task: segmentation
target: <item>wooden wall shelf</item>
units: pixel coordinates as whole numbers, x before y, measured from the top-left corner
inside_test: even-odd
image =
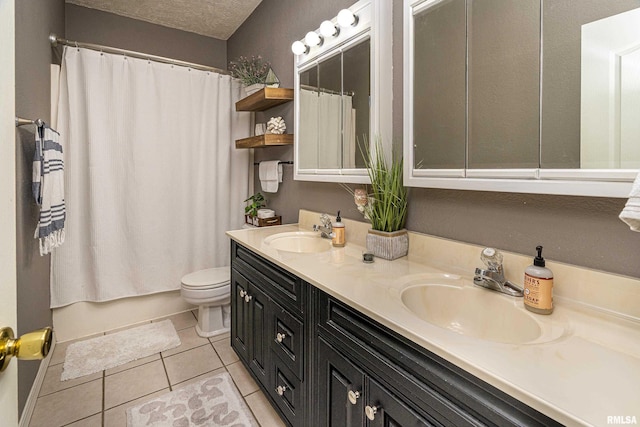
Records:
[[[294,97],[294,93],[293,89],[285,88],[274,88],[266,87],[236,102],[236,111],[263,111],[281,104],[292,101]]]
[[[289,145],[293,144],[293,134],[266,134],[237,140],[235,141],[236,149],[243,148],[259,148],[271,146]]]

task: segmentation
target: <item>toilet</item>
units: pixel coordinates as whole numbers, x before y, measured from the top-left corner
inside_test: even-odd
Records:
[[[230,325],[230,267],[223,267],[200,270],[186,275],[181,279],[181,296],[186,302],[198,306],[198,322],[196,326],[197,333],[202,337],[209,337],[219,335],[229,331]]]

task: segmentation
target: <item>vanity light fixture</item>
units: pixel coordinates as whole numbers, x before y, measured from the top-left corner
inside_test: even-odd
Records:
[[[306,53],[309,51],[309,47],[302,42],[300,41],[296,41],[292,44],[291,48],[292,52],[296,55],[301,55]]]
[[[328,20],[326,20],[321,23],[320,28],[320,32],[322,36],[326,38],[338,36],[339,32],[339,28],[334,25],[334,23]]]
[[[347,28],[351,26],[356,26],[358,22],[358,18],[351,10],[347,9],[343,9],[339,11],[337,17],[337,21],[340,26],[344,28]]]
[[[313,47],[322,45],[323,40],[322,37],[315,32],[314,31],[310,31],[306,34],[305,38],[305,42],[309,47]]]

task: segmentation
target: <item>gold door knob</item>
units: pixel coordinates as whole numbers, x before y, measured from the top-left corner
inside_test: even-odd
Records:
[[[45,358],[50,350],[52,339],[52,329],[48,327],[25,334],[17,339],[14,339],[14,331],[9,327],[0,328],[0,372],[4,371],[8,365],[12,357],[25,360],[37,360]]]

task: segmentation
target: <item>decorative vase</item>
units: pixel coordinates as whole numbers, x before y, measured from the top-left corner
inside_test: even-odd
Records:
[[[245,86],[245,90],[247,95],[250,95],[264,88],[266,86],[262,83],[258,83],[247,86]]]
[[[377,257],[389,260],[393,260],[407,255],[409,243],[408,233],[406,229],[399,230],[394,232],[387,232],[369,229],[366,238],[366,247],[368,251],[372,253]]]

